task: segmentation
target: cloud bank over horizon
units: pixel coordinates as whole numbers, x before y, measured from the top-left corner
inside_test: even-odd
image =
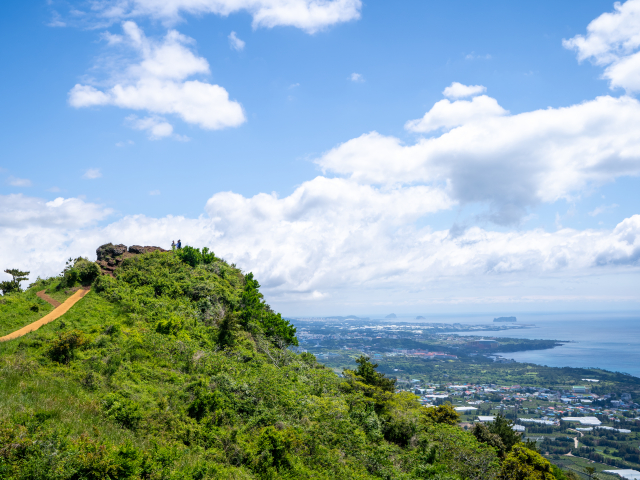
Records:
[[[328,305],[370,308],[377,302],[366,298],[377,292],[383,294],[377,303],[418,305],[564,302],[595,301],[638,303],[637,297],[626,288],[595,286],[584,289],[586,277],[636,275],[640,269],[640,214],[625,219],[613,229],[561,229],[552,233],[541,229],[501,232],[478,227],[438,230],[416,224],[415,219],[452,205],[444,192],[422,186],[391,189],[360,185],[349,180],[318,177],[299,186],[289,197],[261,194],[248,198],[229,192],[216,193],[207,201],[204,214],[197,218],[174,216],[158,218],[132,214],[102,225],[97,224],[114,213],[100,206],[77,199],[59,199],[47,203],[31,197],[1,196],[2,211],[12,213],[0,216],[0,234],[15,247],[0,254],[0,262],[32,271],[31,278],[59,274],[66,258],[80,256],[95,258],[96,247],[107,242],[164,246],[181,237],[184,244],[211,247],[217,255],[256,275],[272,304],[300,314],[301,303],[309,310],[320,299]],[[488,289],[509,284],[521,286],[544,277],[545,281],[526,296],[516,287],[512,296],[469,297],[470,285],[484,284]]]

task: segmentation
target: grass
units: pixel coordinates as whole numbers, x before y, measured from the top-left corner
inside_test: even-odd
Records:
[[[10,294],[0,298],[0,336],[4,336],[29,324],[38,320],[48,313],[53,310],[52,306],[43,300],[36,296],[34,288],[25,292],[17,294]]]

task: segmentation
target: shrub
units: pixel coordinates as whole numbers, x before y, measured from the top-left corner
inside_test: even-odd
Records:
[[[181,249],[175,250],[175,253],[181,261],[193,267],[202,264],[208,264],[213,263],[216,259],[214,253],[209,251],[208,247],[204,247],[201,253],[200,249],[188,246],[186,246]]]
[[[446,404],[435,407],[425,408],[423,415],[423,420],[429,424],[438,424],[457,425],[460,416],[451,404]]]
[[[75,350],[81,347],[87,343],[86,339],[80,331],[75,330],[68,332],[59,334],[58,338],[53,341],[48,350],[48,356],[54,361],[63,364],[68,364],[75,356]]]
[[[140,406],[135,402],[117,393],[112,393],[105,396],[103,400],[103,406],[106,416],[112,419],[124,427],[133,430],[135,430],[138,426],[142,417]]]
[[[385,423],[383,431],[385,439],[398,445],[404,447],[408,445],[412,437],[416,434],[417,428],[415,423],[409,418],[405,416],[402,416],[398,418],[392,418]]]
[[[503,462],[500,476],[500,480],[555,480],[550,463],[539,454],[522,446],[514,446],[511,452],[508,454]]]
[[[182,328],[182,320],[175,315],[172,315],[167,318],[161,320],[157,322],[156,327],[156,332],[167,335],[176,335]]]
[[[99,276],[101,272],[100,267],[96,263],[92,262],[84,258],[80,258],[75,261],[74,268],[78,273],[78,277],[83,286],[89,285]]]

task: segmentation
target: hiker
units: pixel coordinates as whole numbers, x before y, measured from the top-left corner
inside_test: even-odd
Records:
[[[181,249],[181,240],[179,239],[177,243],[177,249]]]
[[[171,246],[172,250],[175,249],[176,245],[176,244],[174,240],[172,240]]]

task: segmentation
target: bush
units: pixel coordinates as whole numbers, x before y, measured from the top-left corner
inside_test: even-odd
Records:
[[[124,427],[133,430],[135,430],[138,426],[142,417],[140,406],[135,402],[117,393],[112,393],[105,396],[103,400],[103,406],[106,416],[112,419]]]
[[[181,261],[195,268],[197,265],[204,264],[210,264],[216,260],[214,253],[209,251],[208,247],[204,247],[201,253],[200,249],[188,246],[186,246],[181,249],[175,250],[175,253]]]
[[[58,338],[53,341],[47,352],[49,357],[54,361],[63,364],[68,364],[75,356],[75,350],[81,347],[87,343],[86,339],[80,331],[75,330],[68,332],[59,334]]]
[[[96,263],[92,262],[87,259],[83,258],[79,258],[74,265],[74,269],[78,272],[78,277],[81,283],[85,286],[89,285],[99,276],[101,272],[100,267]]]
[[[555,480],[550,463],[539,454],[522,446],[514,446],[511,452],[508,454],[503,462],[500,476],[500,480]]]
[[[58,288],[69,288],[74,286],[78,283],[85,286],[90,285],[95,279],[99,277],[101,272],[100,267],[95,263],[84,258],[80,257],[72,261],[71,259],[67,262],[67,266],[62,273],[62,279]]]
[[[423,415],[423,420],[428,424],[439,424],[456,425],[459,421],[460,416],[451,404],[446,404],[435,407],[425,408]]]

